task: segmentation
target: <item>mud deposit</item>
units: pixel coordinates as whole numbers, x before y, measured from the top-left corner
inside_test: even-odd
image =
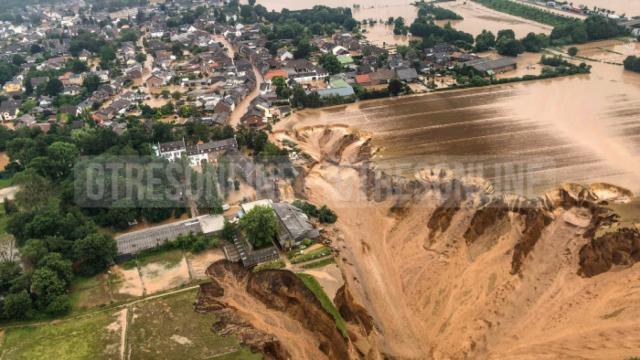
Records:
[[[629,191],[604,184],[589,186],[567,184],[534,198],[496,194],[485,180],[471,178],[459,179],[443,169],[424,170],[409,179],[387,175],[375,168],[370,160],[370,142],[345,126],[333,127],[318,126],[278,133],[277,139],[293,141],[311,158],[302,190],[312,202],[325,203],[337,212],[339,234],[333,242],[349,293],[338,292],[336,304],[351,326],[370,336],[367,344],[357,348],[367,358],[424,359],[455,359],[626,358],[640,354],[640,292],[633,286],[640,276],[637,254],[638,231],[632,229],[606,236],[596,236],[600,228],[616,223],[616,216],[606,207],[608,202],[626,197]],[[345,308],[345,302],[359,305]]]
[[[591,75],[502,86],[454,91],[409,97],[371,101],[319,110],[302,110],[276,126],[276,130],[297,129],[319,125],[345,125],[372,135],[372,146],[380,150],[373,159],[379,168],[391,174],[400,174],[411,177],[422,168],[447,167],[459,171],[458,176],[471,172],[490,180],[496,189],[509,193],[513,192],[531,197],[552,189],[562,182],[589,183],[603,181],[628,188],[635,192],[640,191],[640,168],[632,165],[640,162],[640,75],[622,71],[623,67],[591,62],[594,67]]]
[[[214,331],[222,335],[233,334],[254,351],[262,352],[267,359],[348,359],[353,357],[350,353],[348,340],[342,337],[332,317],[323,309],[321,304],[294,273],[282,270],[272,270],[253,273],[236,264],[221,260],[208,267],[207,274],[213,282],[201,285],[196,307],[197,311],[214,313],[218,321],[213,326]]]

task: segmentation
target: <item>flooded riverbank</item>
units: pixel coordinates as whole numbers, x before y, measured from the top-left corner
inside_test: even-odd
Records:
[[[287,121],[280,123],[276,128],[313,126],[323,124],[340,124],[350,126],[373,135],[373,145],[380,149],[375,159],[379,167],[392,171],[410,175],[418,169],[449,162],[460,164],[477,164],[489,168],[496,164],[508,163],[521,165],[525,169],[515,174],[483,174],[495,184],[509,184],[514,176],[523,176],[534,181],[533,190],[538,193],[564,182],[610,182],[640,192],[640,170],[636,165],[640,159],[640,75],[623,71],[621,66],[592,62],[593,74],[557,79],[445,92],[409,97],[371,101],[318,110],[306,110],[297,113]],[[625,46],[606,42],[588,46]]]

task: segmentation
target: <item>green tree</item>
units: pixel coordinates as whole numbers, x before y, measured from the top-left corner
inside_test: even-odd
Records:
[[[25,289],[21,291],[16,293],[11,293],[7,294],[4,298],[4,303],[3,308],[4,316],[8,319],[16,319],[18,320],[27,318],[31,311],[32,305],[31,298],[29,294]]]
[[[336,56],[331,53],[327,53],[320,56],[318,63],[326,70],[331,74],[336,74],[342,72],[342,66]]]
[[[0,292],[6,291],[10,288],[12,281],[20,275],[22,271],[20,266],[17,262],[4,260],[5,261],[0,261]]]
[[[337,220],[337,215],[330,209],[325,205],[320,208],[318,214],[318,218],[321,223],[335,223]]]
[[[579,51],[577,47],[570,47],[568,50],[568,55],[575,57],[578,53]]]
[[[533,32],[529,32],[526,37],[521,40],[522,45],[525,51],[532,52],[539,52],[548,45],[548,41],[546,35],[542,34],[537,35]]]
[[[48,249],[46,245],[43,240],[37,239],[29,239],[25,244],[20,250],[22,259],[30,264],[34,266],[44,257],[48,254]]]
[[[299,41],[293,54],[296,59],[306,59],[312,51],[312,47],[308,39],[301,39],[303,40]]]
[[[499,31],[498,31],[496,40],[505,39],[516,39],[515,32],[511,29],[504,29]]]
[[[71,261],[63,258],[62,254],[58,253],[49,253],[41,258],[38,264],[38,268],[47,268],[55,272],[61,280],[62,280],[68,285],[70,284],[73,274]]]
[[[480,34],[476,36],[475,43],[475,52],[481,52],[486,51],[494,47],[495,47],[495,42],[496,40],[494,35],[491,31],[483,30]]]
[[[501,37],[497,42],[496,48],[499,54],[506,56],[511,56],[515,57],[524,52],[524,48],[522,44],[519,40],[513,39],[506,37]]]
[[[388,88],[389,92],[394,96],[396,96],[402,92],[404,87],[401,81],[397,79],[392,79],[389,81]]]
[[[236,236],[237,228],[236,224],[230,222],[225,219],[223,229],[221,234],[222,238],[230,242],[233,241],[234,237]]]
[[[117,253],[116,243],[111,236],[103,234],[93,233],[82,239],[76,240],[74,244],[74,249],[75,257],[79,264],[81,272],[88,275],[95,274],[103,270],[112,263]]]
[[[99,77],[96,75],[89,75],[84,79],[83,83],[83,87],[86,88],[87,92],[91,94],[97,90],[100,85],[101,81]]]
[[[67,314],[71,309],[71,303],[68,295],[60,295],[52,299],[50,303],[46,306],[46,313],[52,316],[57,316]]]
[[[76,74],[80,74],[84,72],[88,71],[88,65],[84,62],[78,59],[73,59],[67,64],[67,68],[72,72]]]
[[[66,293],[66,285],[53,270],[46,268],[39,268],[34,271],[31,282],[31,293],[34,295],[36,303],[38,307],[44,309],[58,297]]]
[[[241,218],[239,224],[247,239],[253,246],[256,249],[262,248],[271,245],[274,238],[277,232],[277,220],[273,210],[269,207],[265,206],[256,206]]]
[[[61,93],[64,89],[64,85],[63,84],[60,80],[56,78],[53,78],[48,81],[46,85],[45,92],[50,96],[56,96]]]

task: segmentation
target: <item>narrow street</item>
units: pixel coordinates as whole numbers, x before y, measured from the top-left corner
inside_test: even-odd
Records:
[[[252,101],[259,96],[260,84],[263,80],[262,76],[255,65],[253,65],[253,70],[256,80],[256,84],[254,89],[238,104],[236,106],[235,110],[231,114],[229,120],[229,124],[234,127],[237,127],[240,123],[241,118],[246,114]],[[220,35],[215,35],[215,40],[223,44],[229,53],[229,55],[232,59],[235,57],[236,51],[233,47],[227,40],[224,36]]]

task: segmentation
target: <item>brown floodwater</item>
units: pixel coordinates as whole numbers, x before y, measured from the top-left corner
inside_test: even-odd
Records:
[[[373,29],[367,28],[367,36],[372,42],[380,45],[385,44],[398,44],[407,43],[410,38],[393,35],[393,27],[383,25],[384,21],[390,17],[404,17],[408,26],[414,20],[417,14],[417,8],[410,4],[414,1],[402,0],[364,0],[348,2],[337,0],[309,0],[305,1],[293,0],[266,0],[259,2],[270,10],[280,10],[284,8],[292,10],[310,8],[316,5],[351,7],[354,17],[359,20],[377,19],[379,23]],[[522,37],[530,32],[550,34],[552,27],[492,10],[467,0],[458,0],[439,4],[439,6],[448,8],[463,16],[464,20],[452,21],[452,25],[457,29],[476,35],[485,29],[496,33],[500,30],[508,28],[513,29],[517,36]],[[440,21],[439,25],[444,25],[447,21]],[[354,8],[354,3],[360,6]]]
[[[615,11],[618,14],[625,14],[630,17],[640,15],[640,0],[579,0],[573,2],[574,6],[584,5],[590,8],[596,7],[603,8]]]
[[[592,74],[557,79],[434,93],[408,97],[370,101],[324,109],[300,111],[277,127],[329,124],[349,125],[372,135],[374,146],[380,149],[374,160],[381,168],[410,175],[425,167],[451,167],[461,171],[470,166],[480,167],[483,173],[499,190],[512,191],[529,195],[547,190],[563,182],[608,182],[626,187],[636,192],[640,191],[640,74],[625,72],[621,66],[592,62]],[[585,46],[585,52],[593,48],[633,50],[640,53],[637,42],[631,45],[609,41]],[[528,183],[520,189],[523,180]]]
[[[529,32],[550,34],[552,27],[532,21],[513,16],[490,9],[468,0],[455,0],[457,1],[444,2],[437,5],[452,10],[460,15],[465,19],[457,21],[451,21],[452,26],[457,29],[475,35],[479,34],[483,30],[488,30],[496,34],[499,30],[508,29],[512,29],[515,33],[517,37],[525,37]],[[443,25],[448,21],[438,21],[438,24]]]

